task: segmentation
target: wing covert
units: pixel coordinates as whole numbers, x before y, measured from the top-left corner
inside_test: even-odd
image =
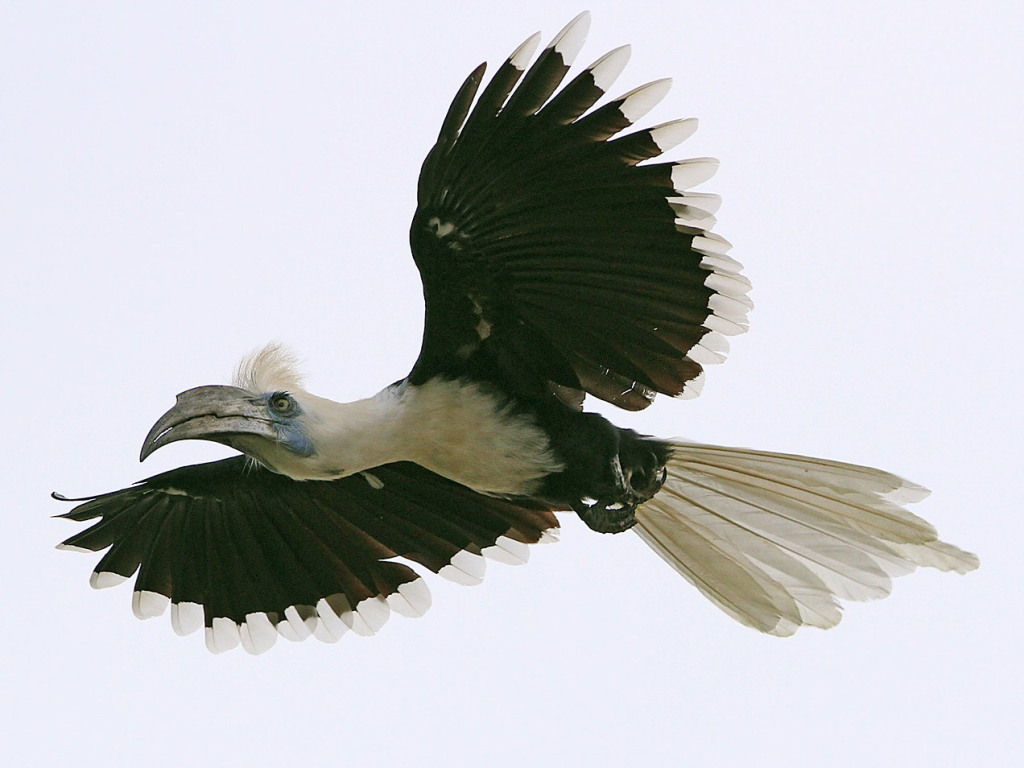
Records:
[[[582,13],[526,68],[538,36],[531,37],[504,62],[476,99],[483,77],[483,64],[469,76],[453,103],[421,172],[417,208],[410,235],[413,254],[423,280],[426,310],[423,346],[410,378],[416,384],[440,373],[459,374],[470,366],[528,397],[581,390],[630,410],[643,409],[658,392],[686,397],[698,394],[704,365],[722,361],[728,348],[725,337],[745,331],[749,283],[728,253],[729,243],[711,232],[718,196],[687,192],[713,175],[718,162],[707,158],[671,162],[649,162],[693,134],[696,120],[680,120],[619,136],[667,93],[669,80],[656,81],[594,108],[628,60],[628,46],[611,51],[558,90],[586,34],[590,17]]]

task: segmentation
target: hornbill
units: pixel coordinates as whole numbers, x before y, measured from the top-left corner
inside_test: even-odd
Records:
[[[558,511],[574,511],[595,532],[633,531],[734,620],[771,635],[788,636],[801,626],[833,627],[841,618],[839,599],[866,600],[888,595],[892,579],[921,565],[964,573],[978,566],[978,558],[938,540],[935,528],[903,507],[928,491],[885,471],[821,459],[658,439],[615,426],[603,416],[582,410],[586,394],[633,412],[648,407],[657,393],[688,399],[700,393],[704,366],[723,361],[728,337],[746,331],[750,286],[724,239],[711,231],[719,197],[689,190],[713,176],[716,160],[653,161],[694,133],[696,120],[679,120],[623,134],[667,93],[670,80],[657,80],[595,107],[627,64],[628,45],[608,53],[560,88],[589,28],[589,15],[580,14],[533,60],[539,34],[518,46],[479,93],[486,65],[473,71],[458,92],[422,168],[409,240],[426,299],[422,351],[407,377],[364,400],[343,404],[307,393],[286,349],[272,344],[241,362],[232,386],[203,386],[185,391],[146,436],[140,458],[175,440],[202,439],[229,445],[242,455],[159,474],[123,490],[85,499],[63,518],[97,521],[59,547],[94,552],[110,547],[91,575],[94,588],[112,587],[136,573],[133,612],[145,619],[170,608],[172,628],[181,635],[205,627],[206,644],[215,653],[241,645],[253,654],[268,650],[277,638],[336,640],[347,631],[373,635],[392,612],[419,617],[430,605],[430,594],[414,563],[464,585],[480,582],[486,557],[512,564],[526,561],[529,544],[556,539]]]

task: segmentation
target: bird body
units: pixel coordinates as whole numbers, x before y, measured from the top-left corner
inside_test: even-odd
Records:
[[[483,65],[459,89],[421,172],[409,243],[423,281],[425,316],[422,349],[408,376],[366,399],[343,404],[307,392],[288,352],[275,343],[243,360],[231,386],[206,385],[183,392],[145,438],[141,458],[178,439],[204,439],[230,445],[243,456],[166,472],[123,490],[87,499],[64,517],[95,523],[60,546],[89,552],[109,548],[94,571],[92,586],[109,587],[138,572],[132,607],[144,619],[171,607],[172,626],[182,635],[204,626],[209,649],[265,651],[277,638],[337,640],[343,633],[374,634],[392,612],[421,616],[431,598],[413,563],[465,585],[480,582],[485,557],[511,564],[526,562],[529,544],[554,539],[558,512],[572,510],[596,532],[633,531],[733,619],[769,634],[789,635],[801,626],[832,627],[841,619],[839,599],[864,600],[887,595],[893,578],[921,565],[962,572],[978,567],[977,557],[939,541],[933,527],[904,508],[928,492],[885,471],[823,459],[665,440],[642,435],[583,408],[587,395],[631,411],[648,407],[658,393],[685,399],[699,394],[706,365],[723,362],[729,337],[746,331],[750,286],[725,239],[712,232],[719,198],[690,190],[713,175],[718,161],[657,159],[696,130],[692,118],[623,133],[665,95],[670,81],[659,80],[598,104],[628,60],[628,46],[611,51],[562,85],[586,34],[590,16],[581,13],[529,65],[540,38],[532,36],[505,61],[482,90]]]
[[[652,489],[641,500],[652,496],[669,452],[668,445],[615,426],[598,414],[581,412],[552,397],[533,400],[511,393],[495,382],[464,376],[456,378],[441,374],[415,385],[407,378],[384,389],[372,397],[344,404],[306,392],[284,348],[272,343],[241,364],[232,387],[204,386],[180,394],[178,405],[154,426],[143,449],[143,458],[169,441],[197,436],[226,443],[255,459],[260,465],[297,481],[341,479],[389,463],[409,461],[482,494],[505,498],[537,498],[557,508],[581,507],[582,499],[602,499],[634,508],[639,501],[629,481],[635,477]]]

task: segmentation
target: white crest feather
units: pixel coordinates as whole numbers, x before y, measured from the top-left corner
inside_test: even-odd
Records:
[[[282,343],[274,341],[251,353],[241,360],[236,369],[233,378],[234,386],[256,392],[302,389],[303,377],[298,371],[296,355]]]

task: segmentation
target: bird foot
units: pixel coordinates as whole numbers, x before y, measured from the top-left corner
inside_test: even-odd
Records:
[[[660,490],[668,477],[668,471],[663,467],[661,471],[641,489],[634,488],[624,476],[620,475],[621,489],[627,501],[620,499],[608,501],[581,501],[572,505],[572,509],[591,529],[603,534],[619,534],[637,524],[636,509]]]
[[[581,501],[571,506],[583,522],[592,530],[602,533],[620,533],[633,527],[637,522],[635,515],[636,504],[626,505],[615,503],[610,504],[602,501],[595,501],[591,503]]]

